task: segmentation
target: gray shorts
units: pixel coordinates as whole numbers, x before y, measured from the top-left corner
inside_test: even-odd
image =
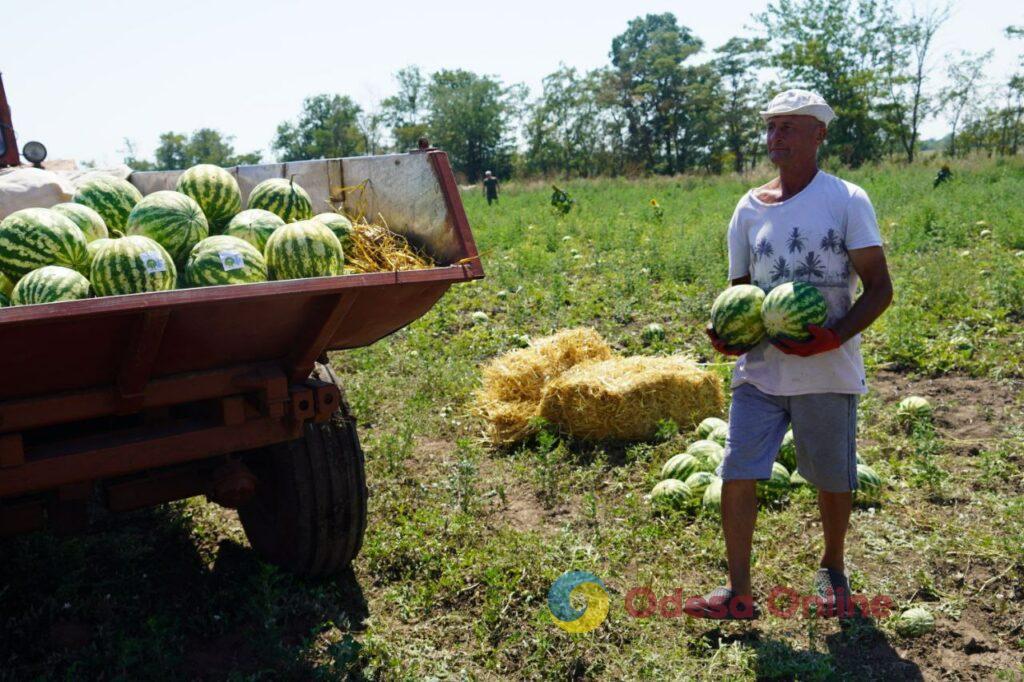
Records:
[[[750,383],[743,383],[733,389],[729,420],[729,431],[723,461],[716,472],[724,480],[749,479],[764,480],[769,478],[786,430],[792,424],[796,449],[797,467],[803,477],[818,489],[830,492],[849,492],[857,488],[856,453],[856,424],[858,396],[854,394],[824,393],[793,396],[775,396],[764,393]]]

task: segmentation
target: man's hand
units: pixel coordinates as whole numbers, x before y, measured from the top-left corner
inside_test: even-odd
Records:
[[[730,356],[739,356],[745,354],[746,350],[727,345],[717,334],[714,330],[710,323],[704,330],[709,338],[712,345],[716,351],[722,354]]]
[[[793,341],[784,339],[772,340],[773,345],[786,354],[807,357],[839,348],[842,342],[839,334],[832,329],[814,325],[808,325],[807,330],[811,335],[811,339],[803,342]]]

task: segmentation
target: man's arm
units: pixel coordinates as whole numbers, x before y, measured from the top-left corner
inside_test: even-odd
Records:
[[[731,285],[734,286],[744,284],[751,284],[751,276],[748,274],[737,278],[736,278],[731,281]]]
[[[889,306],[893,298],[893,288],[883,248],[879,246],[848,251],[851,265],[861,279],[864,291],[844,317],[833,326],[843,343],[870,326]]]

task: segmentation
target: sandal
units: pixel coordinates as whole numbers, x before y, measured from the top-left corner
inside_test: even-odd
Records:
[[[740,597],[727,587],[721,586],[701,598],[695,598],[687,601],[684,611],[689,615],[696,618],[704,618],[720,620],[754,620],[760,616],[760,611],[751,597]]]
[[[861,607],[850,599],[853,594],[847,577],[844,573],[833,569],[823,567],[816,572],[814,581],[815,593],[823,602],[820,612],[815,614],[826,618],[838,616],[840,620],[847,620],[867,617]]]

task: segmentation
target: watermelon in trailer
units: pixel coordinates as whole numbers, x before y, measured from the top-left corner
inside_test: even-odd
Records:
[[[814,285],[804,282],[789,282],[773,288],[765,298],[761,308],[762,317],[767,335],[773,339],[783,339],[799,341],[807,341],[811,336],[807,329],[808,325],[823,325],[827,318],[827,305],[823,296]]]
[[[223,234],[244,239],[262,252],[265,250],[266,242],[276,229],[286,223],[279,216],[263,209],[249,209],[239,213],[233,217],[225,228]]]
[[[267,210],[277,215],[287,223],[312,219],[312,202],[307,192],[292,179],[272,178],[261,182],[254,187],[248,198],[248,209],[257,208]]]
[[[209,235],[208,223],[198,203],[191,198],[179,192],[166,190],[155,192],[146,196],[133,209],[128,219],[127,233],[148,237],[161,245],[170,254],[176,265],[180,266],[184,264],[194,246]]]
[[[92,209],[102,217],[108,230],[124,232],[129,214],[136,204],[143,199],[141,193],[128,181],[104,175],[94,175],[80,184],[73,198],[74,203],[82,204]]]
[[[284,225],[276,230],[268,240],[265,250],[269,278],[273,280],[297,279],[311,277],[331,276],[343,274],[344,264],[344,253],[340,242],[331,230],[320,222],[313,220],[305,220]]]
[[[343,249],[348,249],[351,242],[351,236],[354,228],[351,221],[345,216],[339,213],[325,213],[314,215],[313,219],[318,221],[327,226],[338,238],[342,245]]]
[[[20,279],[13,289],[11,303],[16,306],[49,303],[87,298],[90,294],[90,283],[80,272],[61,266],[45,266],[29,273]]]
[[[83,233],[70,219],[55,211],[43,208],[27,208],[14,212],[0,222],[0,271],[15,282],[30,271],[48,265],[59,265],[82,271],[86,269],[88,258],[86,247],[87,242]]]
[[[199,164],[184,171],[177,181],[176,190],[195,200],[205,215],[211,235],[221,233],[234,216],[241,211],[241,192],[236,179],[230,172],[218,166],[210,164]]]
[[[267,269],[263,254],[254,246],[245,240],[227,235],[215,235],[202,240],[193,248],[185,267],[185,280],[189,286],[211,286],[262,282],[267,280]]]
[[[157,242],[145,236],[133,235],[114,240],[99,249],[93,259],[90,271],[90,281],[97,296],[120,295],[170,290],[175,288],[177,273],[174,263],[167,251]]]
[[[89,243],[95,240],[110,237],[104,220],[97,212],[85,205],[71,202],[54,205],[52,209],[68,218],[80,228]]]

